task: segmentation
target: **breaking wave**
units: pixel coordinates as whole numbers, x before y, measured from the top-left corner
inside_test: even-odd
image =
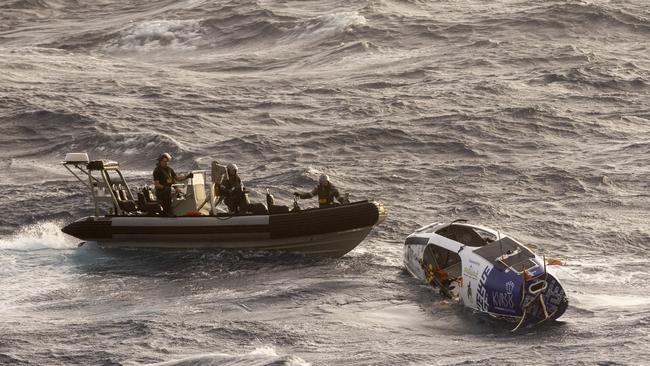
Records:
[[[46,221],[20,228],[18,231],[8,237],[0,238],[0,250],[27,251],[46,249],[70,249],[76,247],[78,240],[70,237],[62,233],[60,229],[63,223],[59,222]]]
[[[286,36],[281,40],[286,41],[303,41],[307,40],[312,42],[336,35],[344,32],[351,31],[356,27],[367,25],[367,19],[362,15],[357,12],[341,12],[319,16],[300,22],[286,32]]]
[[[204,51],[211,52],[220,49],[240,50],[247,47],[255,47],[265,43],[264,52],[273,52],[279,49],[296,49],[307,44],[317,45],[323,41],[332,42],[332,38],[350,31],[357,27],[366,25],[367,21],[365,17],[356,12],[344,12],[317,16],[306,20],[297,20],[277,16],[269,12],[259,11],[248,14],[245,18],[237,13],[228,18],[186,19],[172,19],[143,21],[117,33],[111,40],[102,45],[101,49],[107,52],[122,51],[153,52],[170,50],[187,51]]]
[[[294,356],[279,356],[274,348],[267,346],[262,346],[247,354],[237,356],[225,354],[206,354],[194,356],[174,361],[151,364],[151,366],[240,366],[309,366],[310,364],[298,357]]]
[[[200,20],[154,20],[139,23],[120,33],[118,38],[111,41],[102,47],[108,51],[118,50],[133,51],[141,51],[145,52],[163,49],[191,50],[197,47],[196,43],[201,39],[203,32]]]
[[[117,160],[125,164],[125,168],[151,167],[161,152],[168,152],[183,161],[186,167],[196,167],[193,155],[181,147],[180,143],[166,134],[151,132],[115,132],[102,129],[102,124],[91,118],[75,113],[69,113],[58,111],[41,110],[32,112],[25,112],[0,119],[10,126],[4,133],[12,138],[9,144],[5,144],[0,150],[4,149],[11,150],[14,157],[22,159],[38,157],[61,162],[67,152],[86,151],[95,159]]]

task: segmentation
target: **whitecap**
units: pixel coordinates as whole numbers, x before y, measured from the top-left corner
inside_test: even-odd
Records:
[[[357,12],[341,12],[337,13],[322,15],[312,18],[300,23],[288,32],[289,38],[301,41],[316,41],[330,36],[348,31],[357,26],[362,26],[367,24],[367,19],[362,15]]]
[[[77,244],[76,240],[64,234],[60,229],[61,223],[53,221],[46,221],[23,227],[12,235],[6,238],[0,239],[0,249],[7,250],[27,251],[45,249],[69,249],[74,248]]]
[[[134,51],[150,51],[162,49],[177,49],[186,50],[195,48],[194,43],[200,39],[203,32],[201,27],[200,20],[194,19],[186,20],[152,20],[139,23],[121,32],[118,38],[113,40],[104,47],[107,51],[119,50]]]
[[[232,355],[220,353],[209,353],[192,356],[178,360],[152,364],[156,366],[193,366],[224,365],[273,365],[302,366],[309,366],[310,364],[298,357],[294,356],[280,356],[274,348],[270,346],[259,346],[249,353],[240,355]]]

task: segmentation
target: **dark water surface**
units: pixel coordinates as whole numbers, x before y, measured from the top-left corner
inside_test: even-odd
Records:
[[[149,1],[12,0],[0,2],[0,140],[0,364],[67,365],[129,365],[168,362],[173,365],[277,365],[642,364],[650,358],[649,184],[650,178],[650,8],[645,0],[542,1],[521,0],[471,1]],[[390,218],[353,252],[338,260],[313,260],[290,255],[190,251],[176,252],[105,250],[90,244],[78,249],[76,241],[58,231],[64,223],[91,212],[86,194],[58,163],[68,151],[87,151],[93,157],[119,160],[134,184],[146,184],[156,158],[163,150],[173,154],[177,171],[208,167],[212,160],[236,162],[255,199],[271,188],[279,202],[288,203],[294,189],[311,187],[323,171],[353,198],[377,198],[390,207]],[[463,218],[504,230],[546,255],[565,259],[566,266],[553,268],[566,287],[572,305],[559,322],[511,335],[507,325],[480,317],[441,298],[402,271],[401,258],[403,237],[424,223]]]

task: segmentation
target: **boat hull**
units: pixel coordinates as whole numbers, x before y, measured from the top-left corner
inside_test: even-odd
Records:
[[[413,276],[438,289],[443,296],[457,300],[464,305],[478,312],[517,323],[515,330],[534,326],[543,322],[557,319],[564,314],[568,306],[568,297],[559,280],[548,272],[543,258],[510,237],[493,229],[469,224],[454,222],[450,223],[434,223],[417,230],[406,238],[404,246],[404,265]]]
[[[212,216],[194,217],[158,217],[136,216],[90,217],[75,221],[63,228],[63,232],[83,240],[94,241],[105,247],[191,249],[275,250],[304,253],[305,255],[339,257],[354,249],[368,234],[373,226],[383,221],[387,215],[383,205],[373,202],[359,202],[348,205],[271,215]]]

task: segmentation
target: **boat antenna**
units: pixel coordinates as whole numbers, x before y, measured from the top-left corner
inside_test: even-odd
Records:
[[[503,251],[502,244],[500,234],[500,230],[497,229],[497,240],[499,243],[501,256],[502,258],[504,254]]]
[[[499,239],[500,253],[502,258],[504,254],[503,252],[502,243]]]

